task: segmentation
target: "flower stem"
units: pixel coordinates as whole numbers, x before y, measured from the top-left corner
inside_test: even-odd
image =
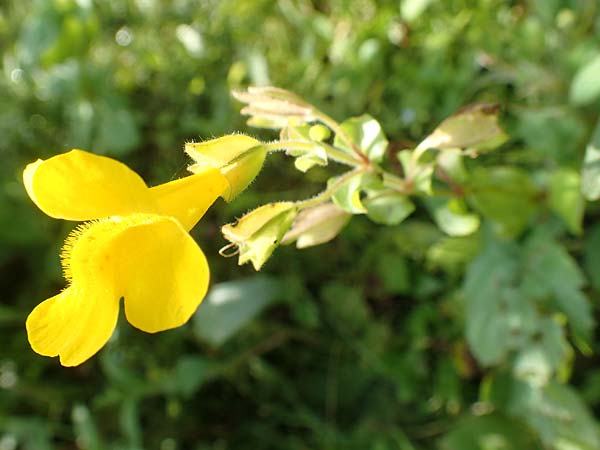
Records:
[[[300,210],[316,206],[330,199],[342,185],[355,176],[365,172],[365,168],[361,167],[358,167],[353,170],[347,172],[338,178],[333,184],[323,191],[315,196],[305,200],[299,201],[295,203],[296,207]]]
[[[333,160],[339,163],[354,167],[362,165],[362,161],[358,160],[352,156],[350,156],[338,149],[326,143],[316,143],[304,141],[288,141],[285,140],[281,141],[276,141],[262,144],[260,148],[269,152],[288,150],[305,150],[309,151],[315,149],[316,147],[320,147],[324,149],[329,159]]]
[[[369,165],[370,161],[368,157],[362,152],[343,129],[338,122],[326,114],[314,108],[313,113],[314,117],[328,127],[350,148],[359,159],[363,165]]]

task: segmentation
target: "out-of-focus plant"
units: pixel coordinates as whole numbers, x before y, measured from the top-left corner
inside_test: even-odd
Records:
[[[564,230],[581,236],[584,213],[583,195],[595,200],[598,177],[594,176],[594,146],[588,147],[583,173],[587,185],[582,187],[578,172],[562,169],[538,172],[534,178],[516,165],[487,166],[478,162],[478,156],[494,151],[509,138],[498,123],[499,106],[490,104],[475,104],[463,108],[440,124],[414,148],[390,152],[387,139],[379,123],[369,114],[351,118],[340,123],[291,92],[271,87],[253,87],[232,94],[246,105],[241,112],[249,116],[248,125],[280,130],[279,140],[248,146],[235,159],[242,161],[255,155],[281,151],[294,158],[295,168],[304,173],[312,168],[337,163],[349,169],[328,179],[324,191],[306,200],[268,203],[247,213],[235,223],[224,226],[221,231],[230,244],[223,249],[227,257],[239,254],[239,265],[250,261],[258,271],[279,245],[297,242],[299,248],[325,243],[336,237],[353,215],[364,215],[378,224],[394,226],[404,222],[420,203],[449,240],[436,251],[446,253],[456,244],[458,251],[478,253],[467,269],[464,283],[465,333],[469,348],[481,367],[499,368],[484,379],[481,398],[486,412],[469,425],[482,438],[505,426],[497,414],[522,420],[536,432],[543,446],[589,449],[600,447],[600,435],[589,411],[565,383],[572,370],[573,344],[584,354],[590,354],[594,321],[589,300],[583,291],[584,276],[576,261],[555,238]],[[203,154],[215,154],[221,140],[189,145],[201,160]],[[465,446],[460,427],[443,441],[449,449]],[[514,429],[507,444],[514,445],[519,439],[528,440],[526,433]],[[398,174],[385,167],[396,161]],[[234,135],[227,138],[234,142],[248,138]]]

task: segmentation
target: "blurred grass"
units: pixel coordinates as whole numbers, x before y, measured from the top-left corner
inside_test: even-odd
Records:
[[[465,341],[461,279],[474,247],[468,241],[453,252],[444,251],[445,238],[424,214],[401,226],[384,228],[357,217],[334,243],[302,251],[281,247],[263,271],[285,285],[267,306],[258,293],[240,301],[259,303],[242,327],[221,344],[207,340],[201,328],[202,306],[193,324],[157,335],[144,335],[122,321],[107,348],[76,370],[61,368],[56,361],[34,355],[27,343],[23,322],[31,308],[63,287],[58,248],[73,225],[47,218],[30,203],[19,181],[24,164],[74,147],[120,158],[155,184],[185,174],[184,142],[217,136],[237,130],[271,139],[270,134],[247,128],[228,91],[249,84],[273,84],[299,93],[338,119],[366,112],[380,119],[394,149],[399,150],[423,137],[441,120],[463,105],[476,101],[500,102],[511,141],[509,150],[487,157],[490,163],[519,164],[525,167],[578,168],[599,111],[596,76],[575,75],[600,55],[599,7],[595,0],[529,0],[280,1],[40,0],[9,0],[0,5],[0,157],[0,330],[0,449],[288,449],[430,449],[517,449],[540,448],[539,437],[525,420],[500,414],[474,420],[468,416],[480,406],[480,383],[488,374],[468,351]],[[319,168],[308,173],[306,183],[281,156],[273,156],[250,191],[230,205],[218,203],[193,232],[210,260],[213,282],[253,283],[254,271],[218,256],[220,226],[264,201],[302,197],[317,191],[328,174]],[[600,407],[598,357],[576,357],[570,378],[585,402],[595,411]],[[577,256],[593,262],[600,245],[594,237],[583,242],[565,239]],[[511,437],[506,444],[469,442],[493,422],[497,434]],[[585,223],[591,227],[599,211],[591,204]],[[589,276],[597,275],[597,266],[586,264]],[[597,278],[588,294],[597,300]],[[558,389],[568,405],[571,393]]]

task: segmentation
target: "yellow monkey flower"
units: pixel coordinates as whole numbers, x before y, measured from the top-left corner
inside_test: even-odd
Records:
[[[209,278],[209,268],[204,254],[188,233],[211,205],[230,185],[218,169],[211,168],[149,189],[137,174],[118,161],[79,150],[73,150],[46,160],[39,160],[27,166],[23,175],[26,190],[33,202],[46,214],[54,218],[87,222],[76,228],[66,240],[61,256],[68,287],[57,295],[39,304],[30,314],[26,323],[29,342],[34,351],[45,356],[59,356],[62,366],[76,366],[87,360],[103,347],[112,334],[117,322],[120,301],[123,297],[126,318],[135,328],[152,333],[177,327],[187,322],[206,294]]]

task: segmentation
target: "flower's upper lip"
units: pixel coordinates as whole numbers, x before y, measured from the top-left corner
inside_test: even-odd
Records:
[[[217,169],[208,168],[204,171],[151,188],[147,186],[140,176],[123,164],[115,160],[80,150],[73,150],[45,160],[39,160],[27,166],[23,175],[24,183],[30,197],[43,212],[52,217],[78,221],[92,220],[107,217],[141,213],[162,214],[175,217],[189,230],[196,224],[217,196],[221,194],[228,186],[226,179]]]

